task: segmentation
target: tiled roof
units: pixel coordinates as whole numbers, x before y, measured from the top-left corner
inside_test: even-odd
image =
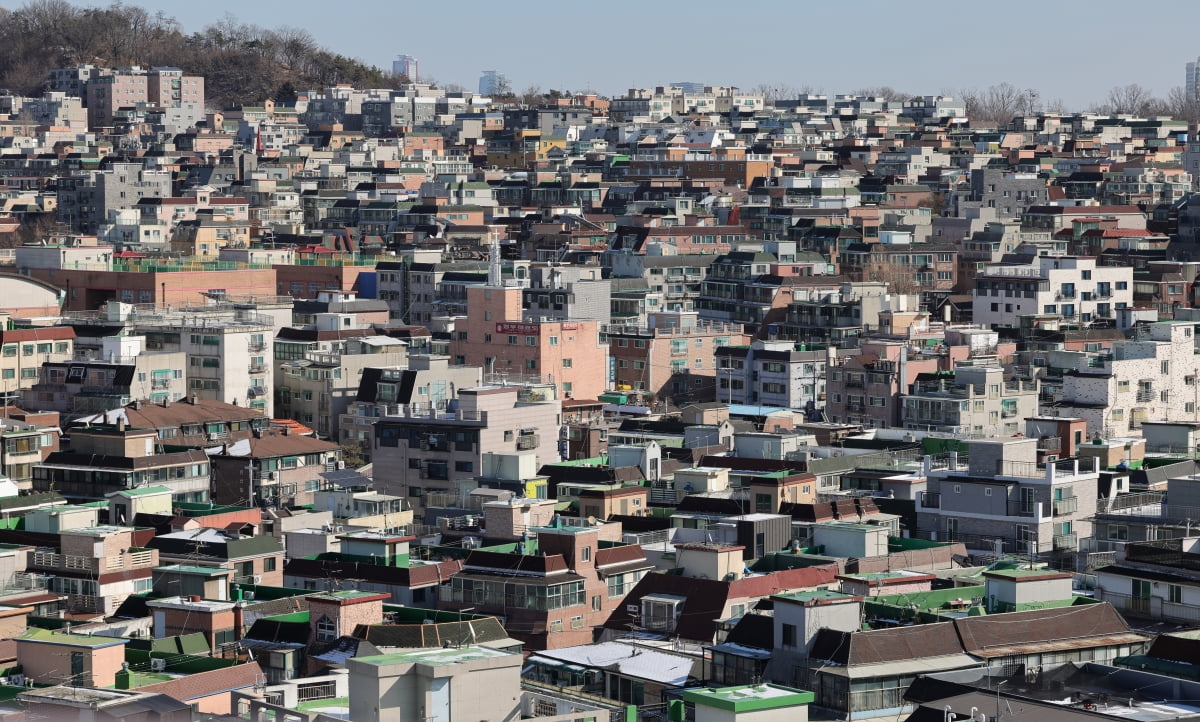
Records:
[[[224,668],[191,674],[170,681],[139,687],[137,691],[142,692],[164,694],[183,702],[187,702],[233,690],[242,689],[253,686],[258,678],[262,676],[263,671],[257,662],[249,662]]]

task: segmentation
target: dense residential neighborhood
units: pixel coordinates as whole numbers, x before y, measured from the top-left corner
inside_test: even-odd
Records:
[[[418,58],[399,54],[386,86],[335,82],[231,105],[229,78],[170,66],[75,63],[49,70],[35,95],[0,92],[0,720],[326,722],[932,720],[1200,720],[1200,282],[1200,114],[1170,113],[1164,103],[1073,112],[1012,103],[1003,114],[974,97],[868,92],[836,94],[681,82],[602,93],[514,93],[502,70],[482,70],[477,92],[420,78]],[[1189,107],[1200,97],[1200,62],[1187,64]]]

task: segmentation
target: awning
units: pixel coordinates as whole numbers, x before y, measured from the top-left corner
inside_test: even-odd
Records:
[[[857,679],[864,679],[882,677],[896,677],[984,666],[984,662],[970,655],[959,654],[929,658],[920,658],[866,665],[840,666],[821,666],[818,673]]]

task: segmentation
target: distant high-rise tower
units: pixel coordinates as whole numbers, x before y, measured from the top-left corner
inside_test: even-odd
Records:
[[[408,78],[411,82],[415,83],[419,82],[418,73],[418,67],[419,63],[417,57],[402,54],[397,56],[397,59],[393,63],[393,73],[397,75],[403,75]]]
[[[487,96],[498,94],[506,83],[504,75],[496,70],[483,70],[479,81],[478,90],[479,94]]]
[[[1193,101],[1200,99],[1200,57],[1194,62],[1190,62],[1186,64],[1186,75],[1185,88],[1186,98]]]

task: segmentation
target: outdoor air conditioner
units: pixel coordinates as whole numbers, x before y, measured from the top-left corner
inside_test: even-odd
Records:
[[[267,473],[266,477],[268,481],[275,481],[277,478],[277,472],[272,471]]]
[[[346,468],[345,461],[343,460],[338,460],[336,463],[336,469],[341,470],[345,469]]]
[[[151,672],[165,672],[166,668],[166,660],[162,658],[153,658],[150,660],[151,664]]]
[[[256,585],[260,584],[262,579],[262,575],[252,575],[252,583]]]

